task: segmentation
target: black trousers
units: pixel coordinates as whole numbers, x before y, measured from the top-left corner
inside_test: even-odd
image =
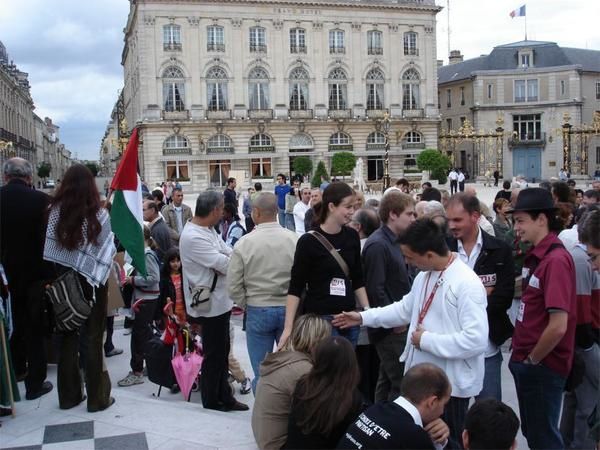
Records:
[[[114,329],[114,316],[111,316],[106,318],[106,336],[104,344],[104,350],[105,354],[109,353],[110,352],[115,348],[112,340]]]
[[[459,190],[460,192],[464,192],[465,188],[465,182],[463,181],[464,182],[459,182]]]
[[[133,321],[130,346],[131,352],[130,366],[132,371],[141,373],[143,370],[146,348],[149,342],[152,338],[152,333],[151,324],[153,320],[158,300],[156,299],[145,301],[139,303],[139,308],[135,313],[135,317]]]
[[[200,383],[203,406],[212,409],[230,406],[236,402],[230,386],[228,382],[228,357],[230,349],[230,338],[229,333],[230,311],[222,315],[214,317],[204,317],[193,319],[193,322],[200,324],[204,355],[201,371],[201,379]]]
[[[452,396],[446,406],[442,419],[448,425],[450,433],[447,446],[444,448],[447,450],[463,450],[462,439],[462,433],[464,426],[465,418],[468,410],[469,398],[461,398]]]
[[[457,188],[458,183],[457,180],[450,180],[450,185],[451,195],[457,192],[458,189]]]
[[[15,372],[18,376],[26,374],[25,381],[26,391],[33,393],[39,391],[47,376],[47,364],[46,353],[43,339],[47,332],[48,314],[43,297],[43,287],[41,281],[20,286],[10,285],[10,291],[12,302],[14,328],[10,343]]]
[[[107,302],[107,287],[103,285],[95,289],[95,295],[96,299],[90,315],[83,328],[74,332],[60,334],[60,351],[57,374],[59,405],[64,410],[75,406],[81,402],[83,394],[82,372],[79,368],[83,369],[86,390],[88,398],[87,405],[88,410],[93,411],[104,409],[109,406],[110,401],[111,383],[104,359],[103,346],[103,337],[106,324]],[[79,276],[83,292],[86,298],[93,298],[93,289],[82,276]],[[85,351],[81,354],[82,363],[80,365],[80,351],[83,347]]]

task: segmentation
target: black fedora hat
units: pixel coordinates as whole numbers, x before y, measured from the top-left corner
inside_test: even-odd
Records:
[[[523,211],[547,211],[556,209],[551,193],[547,190],[542,188],[528,188],[519,192],[515,207],[511,210],[512,212]]]

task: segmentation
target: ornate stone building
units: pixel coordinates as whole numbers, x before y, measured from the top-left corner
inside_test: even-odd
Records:
[[[268,183],[279,172],[291,175],[294,156],[309,155],[314,162],[323,161],[329,169],[332,154],[337,151],[351,151],[365,161],[365,180],[382,179],[385,138],[377,121],[387,112],[391,118],[390,139],[390,175],[398,178],[406,167],[413,167],[416,154],[425,147],[436,148],[439,119],[436,71],[436,14],[440,9],[433,0],[263,0],[190,0],[185,2],[164,0],[131,0],[122,59],[125,77],[123,95],[127,124],[139,124],[143,143],[140,148],[140,164],[143,177],[152,184],[173,177],[181,179],[194,190],[223,185],[228,176],[236,176],[240,185],[262,180]]]
[[[438,84],[442,131],[457,130],[467,119],[475,130],[495,130],[499,116],[504,126],[502,169],[505,178],[521,175],[532,181],[556,177],[563,164],[563,142],[561,134],[565,114],[569,115],[571,126],[578,127],[593,122],[595,112],[600,112],[600,51],[560,47],[554,42],[524,41],[495,47],[490,54],[464,61],[457,50],[451,53],[450,64],[438,70]],[[450,149],[456,165],[476,175],[483,175],[487,169],[495,170],[495,159],[493,143],[486,139],[478,143],[464,141]],[[600,136],[591,134],[586,138],[574,135],[571,144],[571,171],[574,176],[586,178],[600,166]]]

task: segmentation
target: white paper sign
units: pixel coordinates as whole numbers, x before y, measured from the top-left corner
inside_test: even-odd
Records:
[[[346,296],[346,293],[345,280],[341,278],[334,278],[331,280],[330,287],[330,295],[337,296]]]

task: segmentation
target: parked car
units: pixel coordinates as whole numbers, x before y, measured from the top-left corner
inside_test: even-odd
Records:
[[[56,186],[55,181],[51,179],[49,179],[44,183],[44,187],[47,188],[55,188]]]

